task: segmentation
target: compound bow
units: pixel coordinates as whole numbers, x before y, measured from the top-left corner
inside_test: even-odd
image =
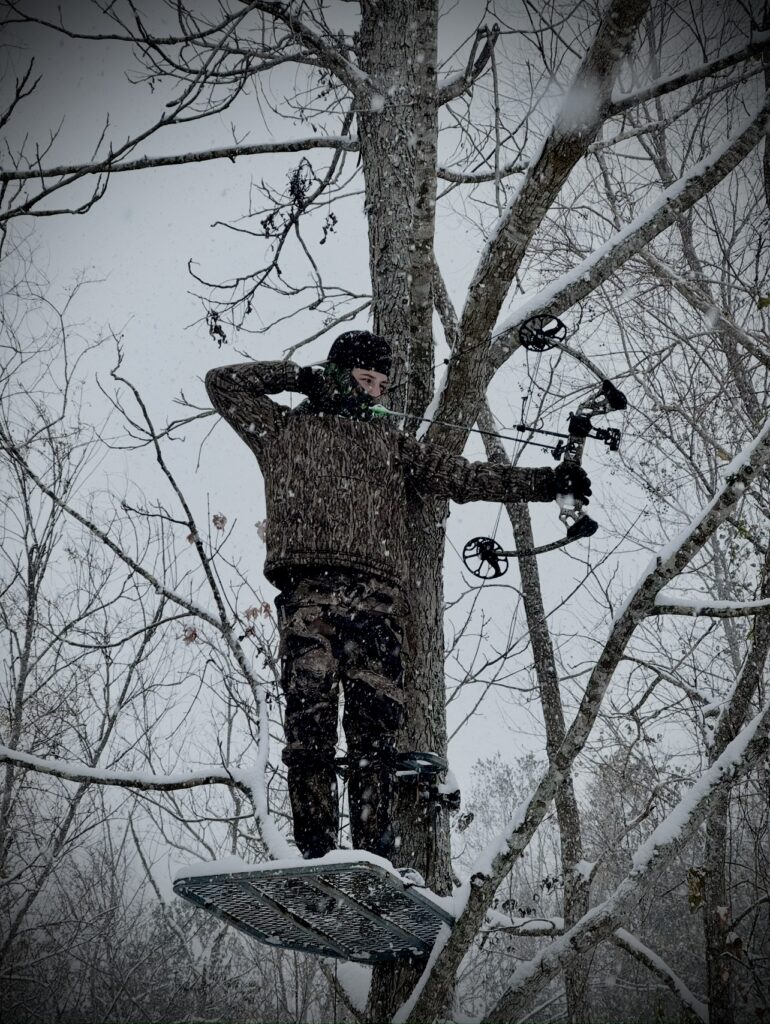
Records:
[[[589,438],[600,440],[612,451],[619,451],[621,432],[616,428],[598,428],[593,425],[593,417],[628,408],[626,396],[609,380],[604,378],[599,389],[590,395],[570,414],[567,434],[544,430],[521,423],[516,426],[517,431],[543,434],[561,439],[552,449],[554,459],[576,466],[581,465],[585,442]],[[472,574],[482,579],[498,578],[507,571],[510,558],[544,553],[564,546],[576,540],[592,536],[598,530],[598,523],[584,511],[582,503],[572,495],[556,495],[560,510],[559,519],[567,526],[565,538],[528,551],[506,551],[491,537],[475,537],[467,542],[463,550],[463,560],[466,567]],[[562,343],[567,335],[567,327],[557,316],[541,315],[527,319],[519,328],[519,339],[525,348],[541,353]]]

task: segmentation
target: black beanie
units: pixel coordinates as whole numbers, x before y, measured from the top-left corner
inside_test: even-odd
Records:
[[[367,331],[351,331],[342,334],[334,341],[329,351],[327,361],[341,368],[351,369],[358,368],[389,375],[391,367],[391,347],[385,339]]]

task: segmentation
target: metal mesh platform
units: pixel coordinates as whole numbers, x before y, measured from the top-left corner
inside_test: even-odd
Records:
[[[443,923],[452,924],[454,918],[386,869],[368,861],[303,864],[234,872],[178,878],[174,883],[174,892],[260,941],[270,945],[366,963],[428,956]]]

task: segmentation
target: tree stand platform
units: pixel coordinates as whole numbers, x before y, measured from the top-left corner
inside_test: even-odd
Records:
[[[454,918],[390,868],[366,859],[334,860],[334,853],[314,861],[268,863],[263,867],[204,874],[188,874],[175,878],[174,892],[267,945],[365,963],[427,958],[443,925],[453,925]],[[211,869],[220,865],[201,866]]]

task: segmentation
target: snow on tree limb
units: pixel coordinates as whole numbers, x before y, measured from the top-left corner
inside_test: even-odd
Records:
[[[611,0],[599,23],[595,37],[587,51],[540,151],[531,161],[523,180],[491,232],[474,274],[461,317],[462,343],[453,357],[436,419],[471,426],[485,389],[484,374],[493,326],[529,243],[568,176],[586,152],[604,120],[618,66],[628,50],[649,5],[649,0]],[[430,440],[439,440],[453,451],[462,446],[462,436],[458,431],[450,437],[434,424],[430,432]]]
[[[484,1018],[491,1023],[517,1020],[525,1004],[543,984],[562,970],[565,964],[577,955],[593,948],[615,930],[616,924],[636,902],[652,870],[668,861],[689,841],[708,815],[710,803],[719,790],[746,775],[767,751],[770,722],[770,701],[725,749],[722,755],[700,776],[670,813],[634,853],[631,871],[609,897],[588,912],[577,924],[531,960],[520,965],[514,973],[504,995]]]
[[[182,772],[160,775],[138,771],[120,771],[97,768],[50,758],[42,758],[0,745],[0,762],[56,777],[66,781],[79,783],[105,785],[142,790],[167,792],[217,784],[233,787],[249,792],[246,786],[235,778],[225,767],[211,767],[189,772]]]
[[[173,792],[213,785],[222,785],[238,790],[250,798],[254,804],[256,825],[272,857],[278,859],[297,856],[296,851],[283,836],[268,810],[264,772],[268,743],[259,743],[257,768],[251,773],[242,769],[211,766],[194,771],[160,774],[138,771],[121,771],[98,768],[51,758],[41,758],[0,744],[0,762],[20,768],[82,785],[110,786],[141,791],[162,792]]]
[[[526,172],[530,162],[516,158],[501,167],[497,172],[493,171],[472,172],[466,173],[455,171],[447,167],[439,166],[437,170],[437,175],[440,179],[455,183],[474,184],[493,181],[497,178],[502,178]]]
[[[477,31],[465,70],[446,79],[439,87],[437,93],[438,104],[443,105],[464,94],[480,76],[489,62],[491,56],[499,34],[499,27],[495,24],[491,30],[481,28]],[[485,43],[481,53],[476,58],[476,51],[481,37],[485,37]]]
[[[673,185],[664,191],[650,207],[642,212],[578,265],[557,279],[544,289],[519,303],[514,310],[496,329],[491,354],[491,361],[495,369],[499,368],[515,349],[518,343],[518,326],[529,317],[541,313],[558,315],[583,299],[601,285],[630,258],[640,252],[649,242],[675,223],[680,216],[710,191],[745,159],[764,137],[770,108],[770,94],[765,100],[759,112],[716,152],[701,160]]]
[[[611,941],[641,963],[660,978],[680,1000],[683,1006],[692,1011],[704,1024],[708,1024],[708,1008],[689,989],[683,980],[671,968],[664,960],[632,934],[622,928],[618,928],[609,936]]]
[[[674,615],[720,617],[737,617],[757,614],[761,611],[770,608],[770,599],[746,602],[722,601],[709,601],[697,602],[691,599],[670,595],[658,595],[651,613],[659,615]]]

